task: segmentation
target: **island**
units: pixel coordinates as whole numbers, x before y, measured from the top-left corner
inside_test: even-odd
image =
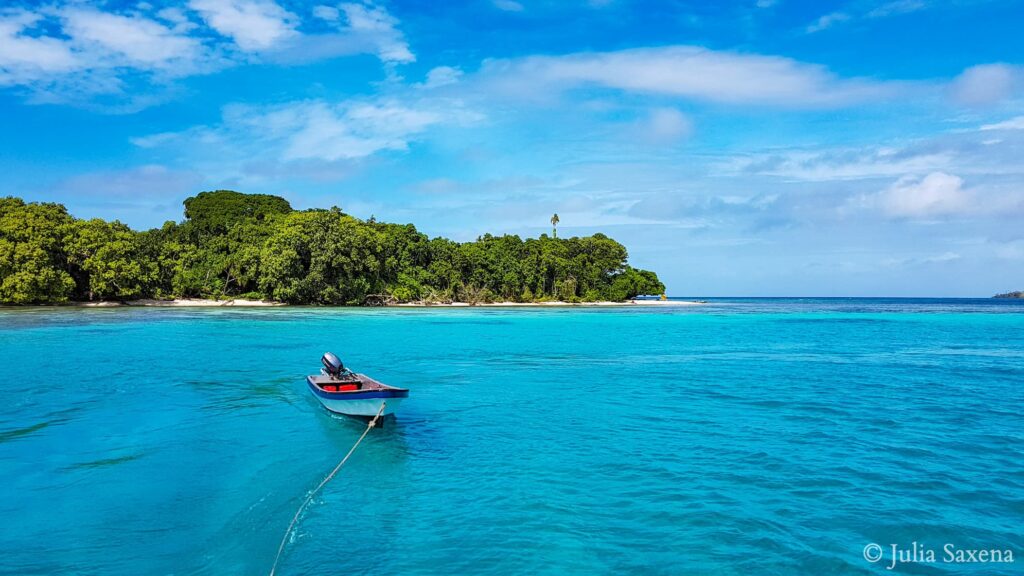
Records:
[[[393,224],[355,218],[338,208],[294,210],[285,198],[217,189],[184,200],[184,220],[139,232],[118,221],[74,218],[62,204],[25,201],[15,197],[0,198],[0,305],[60,304],[245,302],[275,304],[366,305],[625,302],[639,295],[663,294],[665,287],[654,272],[629,267],[626,247],[603,234],[565,239],[543,233],[537,238],[486,234],[471,242],[460,243],[441,237],[429,238],[410,224]]]
[[[1024,299],[1024,291],[1014,291],[1000,294],[996,294],[993,298],[1002,299]]]

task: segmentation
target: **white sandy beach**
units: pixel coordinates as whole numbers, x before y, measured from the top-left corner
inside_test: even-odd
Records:
[[[190,299],[160,300],[154,299],[141,299],[137,300],[120,302],[110,301],[88,302],[76,302],[71,305],[86,307],[119,307],[123,306],[132,307],[261,307],[288,306],[284,303],[267,301],[239,299],[224,300]]]
[[[509,302],[498,302],[471,304],[462,302],[442,303],[431,303],[413,302],[390,305],[386,307],[496,307],[567,307],[571,306],[586,307],[660,306],[693,306],[703,304],[703,302],[692,301],[652,300],[636,300],[623,302],[613,302],[609,301],[574,303],[559,301],[529,303]],[[85,307],[270,307],[289,306],[285,303],[268,301],[239,299],[223,300],[189,299],[161,300],[149,299],[119,302],[111,301],[89,302],[77,302],[70,305]]]

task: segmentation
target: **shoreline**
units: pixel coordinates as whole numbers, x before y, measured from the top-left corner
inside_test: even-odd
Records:
[[[289,306],[285,303],[256,300],[237,299],[227,300],[185,299],[164,300],[148,299],[129,301],[71,302],[63,305],[75,307],[97,308],[116,307],[272,307]]]
[[[693,306],[705,304],[707,302],[686,301],[637,300],[633,301],[617,302],[611,301],[583,302],[575,303],[560,301],[523,303],[515,302],[499,302],[470,304],[461,302],[443,303],[422,303],[414,302],[389,305],[384,307],[421,307],[425,308],[434,307],[612,307],[635,306]]]
[[[524,303],[514,302],[498,302],[471,304],[462,302],[440,303],[428,303],[414,302],[377,306],[381,308],[438,308],[529,307],[533,308],[546,307],[613,307],[636,306],[696,306],[706,303],[698,301],[648,300],[636,300],[634,301],[616,302],[608,301],[575,303],[560,301]],[[56,306],[63,306],[91,308],[140,307],[284,307],[295,306],[286,303],[267,301],[239,299],[224,300],[186,299],[165,300],[144,299],[131,301],[72,302]],[[377,308],[373,306],[316,306],[320,307]]]

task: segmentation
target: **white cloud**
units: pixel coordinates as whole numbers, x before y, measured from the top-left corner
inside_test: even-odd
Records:
[[[848,14],[840,12],[834,12],[822,16],[813,23],[807,26],[806,31],[808,33],[815,33],[829,28],[837,23],[849,20],[851,18]]]
[[[177,137],[177,133],[171,132],[163,132],[140,137],[133,137],[129,139],[132,144],[141,148],[154,148],[172,140]]]
[[[881,5],[871,10],[864,15],[868,18],[882,18],[897,15],[910,13],[925,9],[928,5],[922,0],[895,0]]]
[[[330,22],[334,22],[340,19],[340,11],[337,7],[322,5],[318,5],[313,8],[312,12],[315,17]]]
[[[378,55],[382,61],[396,63],[409,63],[415,61],[415,57],[410,50],[404,36],[397,28],[399,21],[384,8],[373,4],[344,3],[339,6],[346,16],[351,31],[366,38],[376,45]]]
[[[18,85],[27,87],[32,101],[59,103],[101,95],[121,96],[131,104],[107,107],[109,111],[133,111],[157,99],[140,92],[128,93],[141,82],[162,82],[171,78],[210,71],[220,65],[209,49],[198,40],[182,32],[182,23],[171,27],[135,13],[127,15],[109,13],[75,5],[67,8],[48,8],[35,13],[23,10],[0,13],[0,85]],[[131,73],[134,86],[124,79]]]
[[[156,13],[156,17],[174,25],[174,31],[181,33],[191,31],[198,26],[190,20],[180,8],[174,7],[168,7],[160,10]]]
[[[463,75],[463,72],[457,68],[446,66],[439,66],[430,70],[427,75],[426,80],[422,87],[430,89],[457,83]]]
[[[880,193],[877,199],[881,209],[890,217],[915,219],[945,216],[965,213],[975,208],[973,196],[963,189],[963,180],[956,176],[942,172],[933,172],[923,178],[907,177],[902,178]]]
[[[665,145],[673,143],[689,135],[692,131],[692,123],[686,115],[673,108],[656,108],[649,111],[648,115],[634,126],[634,131],[639,139],[655,145]]]
[[[924,149],[917,151],[910,149],[896,149],[883,147],[861,149],[789,150],[754,154],[732,158],[721,164],[717,170],[726,173],[745,174],[777,177],[800,181],[816,182],[854,180],[898,176],[910,173],[925,173],[941,169],[949,165],[955,157],[951,151],[939,149]]]
[[[412,63],[416,59],[398,26],[400,22],[384,8],[371,3],[344,3],[336,6],[319,5],[313,8],[313,16],[321,20],[334,30],[326,33],[295,34],[259,54],[262,58],[284,64],[305,63],[325,59],[358,54],[373,54],[391,69],[394,65]]]
[[[750,196],[722,194],[718,195],[704,191],[699,194],[685,194],[677,189],[667,193],[662,192],[648,195],[631,206],[628,212],[631,216],[652,221],[670,221],[682,219],[691,219],[718,220],[737,217],[761,215],[776,208],[779,198],[777,194],[759,194]]]
[[[435,112],[412,109],[395,104],[363,104],[335,109],[321,102],[309,106],[287,109],[277,113],[283,113],[297,130],[288,137],[282,156],[284,161],[313,158],[331,161],[341,159],[361,158],[383,150],[405,150],[413,137],[441,120],[441,116]]]
[[[1004,130],[1024,130],[1024,116],[1017,116],[1017,117],[1004,121],[996,123],[983,125],[979,129],[983,131]],[[997,144],[1002,141],[996,141]]]
[[[522,4],[514,0],[492,0],[493,5],[497,8],[504,11],[517,12],[521,12],[524,8]]]
[[[948,251],[941,254],[926,257],[922,259],[922,262],[929,263],[942,263],[954,261],[959,259],[962,257],[959,253]]]
[[[894,268],[901,268],[932,264],[945,264],[962,259],[962,254],[952,251],[948,251],[938,254],[907,257],[892,257],[886,258],[881,262],[883,266]]]
[[[856,180],[893,179],[910,174],[919,175],[940,172],[955,174],[986,188],[990,185],[1007,186],[1011,183],[1024,181],[1024,166],[1018,161],[1024,151],[1024,116],[970,129],[954,129],[925,138],[890,141],[883,144],[856,147],[844,146],[829,147],[820,145],[806,148],[777,148],[728,156],[712,164],[715,174],[742,176],[769,176],[777,179],[807,182],[850,182]],[[1005,188],[1004,194],[1015,195],[1024,191]]]
[[[232,38],[239,48],[246,51],[266,50],[288,39],[297,35],[298,18],[271,0],[190,0],[189,6],[200,14],[209,26],[225,36]]]
[[[1013,96],[1022,83],[1022,73],[1018,68],[1003,64],[988,64],[970,67],[954,80],[950,88],[954,101],[970,106],[978,106],[994,104]]]
[[[73,45],[91,56],[94,61],[99,58],[113,65],[124,62],[141,68],[158,69],[176,74],[192,73],[195,63],[201,60],[204,49],[198,40],[176,33],[169,28],[152,20],[137,16],[125,16],[88,9],[72,8],[61,12],[64,32],[71,37]]]
[[[382,7],[369,3],[314,7],[313,15],[332,22],[337,31],[324,34],[303,34],[298,31],[299,18],[271,0],[190,0],[187,10],[172,6],[156,9],[141,2],[131,11],[102,10],[77,1],[63,6],[44,6],[33,11],[25,9],[0,10],[0,86],[26,86],[29,101],[40,103],[74,103],[87,106],[103,100],[97,109],[112,112],[132,112],[161,101],[176,89],[171,80],[190,75],[207,73],[240,63],[253,61],[304,62],[355,54],[374,54],[389,66],[416,60],[398,27],[399,22]],[[203,27],[199,19],[213,30]]]
[[[234,162],[265,165],[303,161],[332,162],[359,160],[381,152],[406,150],[412,143],[424,137],[429,128],[444,124],[459,124],[479,121],[480,116],[463,109],[458,102],[447,100],[418,101],[411,99],[380,98],[375,100],[360,99],[335,102],[321,100],[299,101],[273,106],[232,105],[225,108],[220,125],[211,127],[199,126],[177,133],[162,133],[134,138],[132,142],[139,147],[180,149],[201,158],[215,156],[220,164],[230,166]]]
[[[85,65],[71,49],[68,42],[62,39],[26,34],[42,17],[22,10],[5,16],[0,16],[0,85],[28,83],[49,75],[66,73],[81,69]]]
[[[650,94],[665,95],[736,104],[758,104],[792,106],[833,106],[880,99],[894,95],[902,85],[858,79],[840,79],[823,67],[782,57],[756,55],[714,50],[692,46],[658,47],[598,53],[581,53],[562,56],[535,56],[518,59],[485,61],[481,74],[482,81],[489,88],[515,97],[530,98],[579,87],[596,86]]]
[[[877,19],[912,13],[928,8],[929,4],[923,0],[894,0],[877,6],[869,10],[853,5],[849,6],[852,10],[834,12],[823,15],[804,29],[809,34],[822,31],[833,27],[838,24],[863,19]]]

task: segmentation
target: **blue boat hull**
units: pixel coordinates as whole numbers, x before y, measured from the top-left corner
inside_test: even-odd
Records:
[[[315,384],[312,377],[307,377],[307,385],[312,394],[316,397],[325,408],[332,412],[352,416],[374,417],[378,412],[383,402],[385,404],[384,415],[394,414],[404,399],[408,397],[409,391],[405,389],[387,387],[353,391],[325,391]]]

